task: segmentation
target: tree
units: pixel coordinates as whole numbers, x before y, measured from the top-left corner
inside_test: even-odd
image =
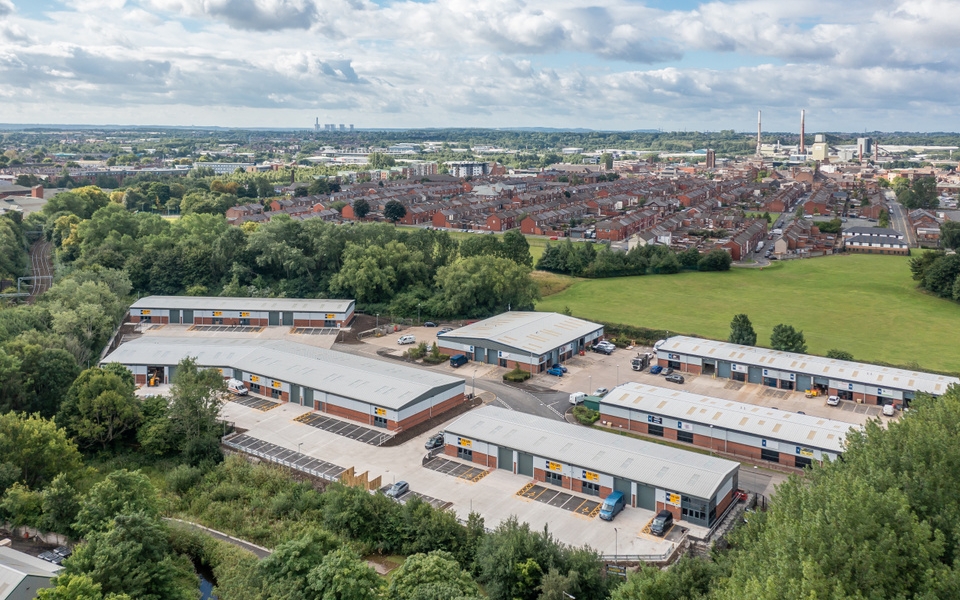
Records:
[[[375,152],[368,155],[368,162],[373,169],[383,169],[395,166],[396,162],[394,158],[384,153]]]
[[[960,274],[960,255],[956,254],[937,257],[924,272],[921,286],[925,289],[941,297],[950,298],[953,296],[953,287],[955,282]]]
[[[396,225],[396,223],[404,218],[407,213],[405,206],[400,202],[396,200],[390,200],[385,204],[383,213],[385,218]]]
[[[960,221],[946,221],[940,225],[940,231],[941,235],[940,242],[943,247],[955,250],[960,249]]]
[[[576,583],[578,576],[577,571],[572,571],[566,575],[562,574],[557,568],[551,568],[542,578],[541,583],[538,589],[540,593],[538,600],[565,600],[569,597],[577,597],[572,594],[576,589]]]
[[[777,350],[791,352],[802,353],[806,352],[806,344],[802,331],[795,330],[791,325],[779,324],[774,327],[771,337],[771,347]]]
[[[613,158],[612,154],[608,153],[603,153],[600,157],[600,162],[606,170],[613,170]]]
[[[418,251],[412,251],[402,242],[393,240],[383,246],[348,243],[343,253],[343,263],[341,269],[331,278],[330,285],[332,292],[348,294],[361,302],[388,302],[401,290],[409,286],[420,284],[425,285],[429,282],[429,272],[422,253]]]
[[[688,556],[684,556],[668,569],[661,570],[657,567],[642,565],[638,572],[630,574],[625,583],[617,588],[611,595],[611,600],[700,600],[708,597],[711,590],[716,584],[717,580],[723,573],[723,569],[716,562]]]
[[[695,245],[691,245],[683,252],[679,253],[678,258],[682,267],[690,269],[696,269],[701,258],[700,252]]]
[[[379,600],[383,582],[375,571],[364,563],[361,558],[348,548],[343,547],[326,554],[320,564],[309,573],[308,580],[313,599],[322,600]]]
[[[27,415],[20,413],[8,413],[0,415],[0,462],[8,465],[9,472],[16,473],[16,481],[20,481],[32,489],[40,489],[62,472],[71,476],[75,475],[82,465],[80,454],[75,444],[67,435],[64,429],[56,427],[54,422],[35,415]]]
[[[826,353],[826,357],[828,358],[847,361],[853,361],[854,359],[852,354],[846,351],[838,349],[831,349]]]
[[[886,209],[882,209],[879,215],[878,226],[882,228],[888,228],[890,225],[890,217],[889,213]]]
[[[55,477],[51,483],[42,491],[43,528],[72,537],[75,533],[73,526],[80,509],[79,496],[65,474],[61,473]]]
[[[288,597],[292,599],[309,597],[308,575],[323,559],[328,553],[339,548],[343,543],[334,535],[321,529],[310,529],[298,538],[279,544],[271,555],[258,563],[257,568],[258,575],[275,597]]]
[[[12,523],[14,527],[27,526],[36,528],[42,525],[42,515],[43,497],[39,491],[33,491],[19,482],[14,484],[6,490],[0,503],[0,515],[4,520]]]
[[[561,547],[546,530],[539,532],[531,531],[527,523],[519,523],[515,516],[511,516],[500,524],[494,532],[483,537],[477,550],[476,566],[479,580],[484,586],[488,595],[495,600],[534,600],[544,571],[549,571],[550,567],[559,567],[561,562]]]
[[[37,589],[37,596],[38,600],[131,600],[127,594],[115,594],[111,593],[104,597],[102,593],[100,584],[96,583],[87,575],[75,575],[64,573],[53,579],[52,583],[54,587]]]
[[[509,259],[520,265],[531,267],[533,266],[533,261],[528,240],[519,229],[511,229],[504,234],[502,242],[501,253],[502,257]]]
[[[196,598],[198,582],[188,559],[174,554],[169,547],[168,534],[165,527],[153,517],[140,513],[116,516],[105,528],[91,532],[87,535],[86,542],[78,546],[69,560],[65,561],[63,573],[67,575],[80,576],[86,575],[106,593],[125,593],[138,600],[191,600]]]
[[[715,248],[709,252],[698,261],[697,266],[698,270],[703,271],[728,271],[732,263],[732,258],[729,252],[719,248]]]
[[[360,220],[367,216],[370,211],[370,206],[367,200],[363,198],[358,198],[352,203],[352,207],[354,212],[355,217]]]
[[[734,316],[730,324],[731,330],[728,338],[728,342],[741,345],[756,346],[757,337],[756,333],[749,318],[746,314],[741,313]]]
[[[125,433],[134,430],[140,422],[141,416],[139,402],[135,395],[131,376],[126,379],[115,373],[96,367],[83,371],[68,391],[67,398],[58,418],[72,431],[80,442],[91,445],[98,444],[104,449]]]
[[[117,515],[137,513],[147,518],[155,518],[159,513],[159,500],[156,490],[148,478],[139,471],[129,471],[125,469],[120,469],[110,473],[104,480],[96,484],[82,500],[75,525],[76,530],[82,535],[89,535],[93,532],[103,531],[109,528]]]
[[[65,395],[73,380],[77,377],[79,370],[74,356],[62,348],[44,346],[64,343],[59,339],[21,337],[6,344],[4,350],[0,350],[0,383],[8,382],[0,388],[0,410],[38,413],[44,417],[51,417],[56,414]],[[14,364],[18,365],[15,371],[10,372]]]
[[[539,289],[530,276],[530,269],[507,259],[487,256],[474,256],[441,268],[437,272],[436,280],[437,292],[430,302],[430,313],[445,316],[460,316],[475,317],[486,316],[509,310],[531,310],[535,300],[539,299]]]
[[[221,429],[218,416],[226,395],[225,383],[218,370],[199,368],[194,358],[188,357],[179,361],[173,380],[171,390],[170,410],[171,432],[185,458],[194,465],[207,461],[219,462],[223,458],[219,447],[219,440]]]
[[[388,597],[397,600],[444,600],[455,598],[479,596],[479,589],[468,573],[464,571],[449,552],[435,551],[428,554],[415,554],[407,558],[403,565],[393,573],[387,592]]]

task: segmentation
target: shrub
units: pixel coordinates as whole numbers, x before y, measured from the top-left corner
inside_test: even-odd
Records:
[[[507,381],[514,382],[521,382],[525,381],[531,377],[531,373],[520,369],[518,365],[517,367],[503,375],[503,379]]]
[[[408,350],[405,354],[406,357],[412,360],[416,360],[424,358],[428,352],[428,348],[425,342],[422,342]]]
[[[451,356],[444,354],[440,353],[438,346],[435,341],[429,354],[423,358],[424,363],[431,364],[439,364],[449,359]]]
[[[199,468],[181,464],[169,472],[166,477],[167,488],[181,496],[196,485],[200,481],[203,476],[203,471]]]
[[[588,426],[592,425],[600,418],[600,413],[584,406],[576,406],[573,410],[573,414],[581,424]]]

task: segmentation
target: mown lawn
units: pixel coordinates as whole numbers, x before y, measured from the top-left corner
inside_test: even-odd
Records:
[[[758,345],[768,345],[772,327],[781,322],[803,330],[810,353],[823,354],[833,347],[851,352],[857,360],[885,362],[902,365],[916,363],[925,368],[960,372],[960,352],[956,349],[960,334],[960,304],[920,293],[910,275],[908,258],[888,256],[842,255],[781,263],[761,269],[736,269],[723,273],[684,273],[676,275],[581,280],[538,303],[537,310],[558,312],[568,306],[576,317],[665,329],[717,339],[726,339],[733,314],[747,312],[758,335]]]

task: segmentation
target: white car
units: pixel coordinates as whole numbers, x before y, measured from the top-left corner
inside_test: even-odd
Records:
[[[895,415],[895,408],[892,403],[883,404],[882,411],[883,416],[892,417]]]
[[[838,406],[839,404],[839,397],[834,395],[832,395],[827,397],[826,404],[829,406]]]
[[[415,335],[404,335],[399,338],[397,343],[401,345],[412,344],[416,343]]]

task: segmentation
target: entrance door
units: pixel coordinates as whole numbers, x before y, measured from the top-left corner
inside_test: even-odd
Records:
[[[373,423],[374,426],[383,428],[387,428],[387,418],[380,416],[374,416]]]

